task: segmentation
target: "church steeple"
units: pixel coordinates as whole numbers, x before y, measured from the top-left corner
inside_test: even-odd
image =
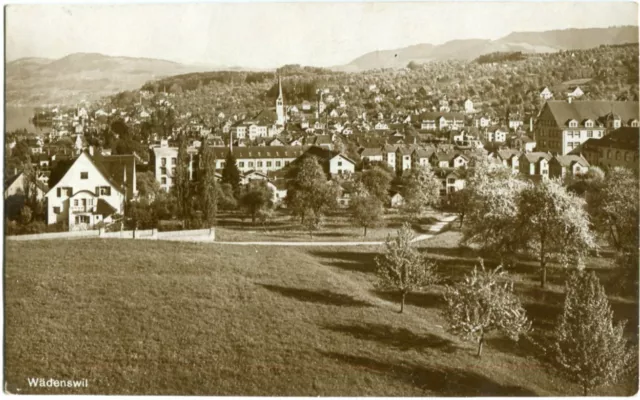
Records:
[[[285,122],[285,118],[284,105],[282,89],[281,80],[280,76],[278,76],[279,95],[276,101],[276,114],[277,116],[276,125],[283,126],[284,126]]]

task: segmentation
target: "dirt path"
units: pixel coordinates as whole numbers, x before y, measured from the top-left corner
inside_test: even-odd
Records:
[[[344,241],[334,242],[325,241],[321,242],[297,242],[275,241],[263,241],[241,242],[218,241],[214,241],[213,244],[234,245],[238,245],[279,246],[361,246],[380,245],[384,243],[384,241],[364,241],[348,242]],[[430,233],[417,236],[412,242],[416,242],[426,240],[431,238],[437,234],[448,224],[454,221],[458,217],[454,215],[446,215],[438,222],[432,225],[429,229]],[[186,240],[190,239],[184,238]]]

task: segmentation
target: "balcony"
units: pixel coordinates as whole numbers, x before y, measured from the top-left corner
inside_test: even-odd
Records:
[[[73,213],[86,213],[93,212],[94,208],[94,206],[82,205],[78,206],[72,206],[70,207],[70,211]]]

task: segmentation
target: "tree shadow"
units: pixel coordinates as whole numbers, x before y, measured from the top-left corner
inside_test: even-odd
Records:
[[[369,358],[332,352],[318,351],[323,355],[334,360],[354,367],[368,370],[390,376],[421,389],[434,392],[438,396],[454,396],[458,397],[465,396],[536,396],[537,392],[518,386],[502,385],[478,373],[446,367],[436,368],[412,364],[394,364]]]
[[[368,252],[356,252],[340,251],[336,252],[326,251],[315,251],[315,250],[308,253],[314,256],[324,258],[330,261],[326,264],[346,270],[367,273],[374,273],[376,269],[375,257],[378,256],[378,253]]]
[[[442,293],[430,292],[413,292],[408,294],[405,299],[405,304],[425,308],[440,308],[444,307],[446,303]],[[396,303],[400,306],[400,296],[397,292],[393,292],[380,290],[373,290],[372,293],[377,296],[385,300]]]
[[[281,286],[264,284],[258,284],[261,286],[269,290],[280,294],[287,297],[293,298],[300,301],[336,306],[351,307],[371,307],[372,305],[366,302],[359,300],[347,295],[332,292],[328,290],[313,290],[297,288],[293,288]]]
[[[412,350],[437,349],[449,353],[455,352],[458,348],[453,341],[428,333],[419,335],[405,328],[401,328],[380,324],[370,324],[348,325],[328,325],[323,328],[333,331],[347,334],[357,339],[373,341],[394,347],[403,351]]]

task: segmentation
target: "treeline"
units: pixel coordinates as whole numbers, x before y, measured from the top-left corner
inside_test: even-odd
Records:
[[[214,83],[231,84],[236,85],[256,83],[263,83],[266,81],[275,79],[275,74],[272,72],[257,72],[235,71],[216,71],[210,72],[193,73],[168,77],[157,81],[149,82],[143,85],[142,89],[156,93],[160,91],[169,91],[176,92],[197,90],[200,87]]]
[[[519,61],[523,60],[527,58],[522,52],[493,52],[495,53],[486,54],[481,56],[474,60],[475,63],[482,64],[498,62],[515,61]]]

